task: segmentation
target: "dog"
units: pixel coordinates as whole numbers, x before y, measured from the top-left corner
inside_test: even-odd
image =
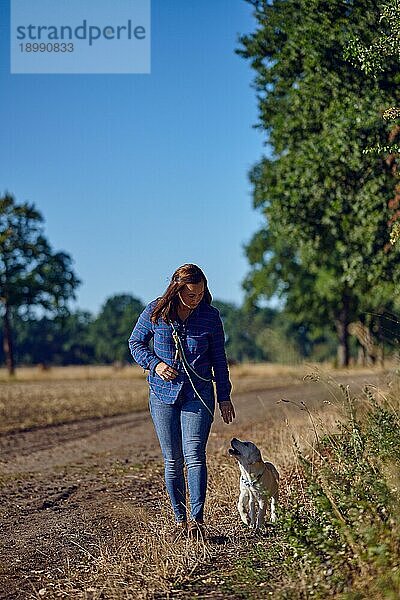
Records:
[[[276,520],[276,514],[275,510],[278,502],[279,480],[279,473],[273,464],[262,460],[261,453],[258,447],[250,441],[241,441],[237,438],[233,438],[228,453],[238,461],[241,473],[240,482],[240,494],[237,507],[242,521],[248,526],[258,531],[264,524],[268,501],[270,504],[270,520],[273,524]]]

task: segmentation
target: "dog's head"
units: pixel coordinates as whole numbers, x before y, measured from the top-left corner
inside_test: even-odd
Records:
[[[245,467],[254,463],[258,462],[262,460],[261,453],[257,446],[253,442],[249,441],[241,441],[234,437],[231,441],[231,448],[229,448],[229,454],[235,458]]]

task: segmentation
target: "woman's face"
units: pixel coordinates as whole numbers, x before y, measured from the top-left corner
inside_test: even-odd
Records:
[[[185,284],[185,285],[179,293],[179,297],[180,301],[184,306],[193,310],[201,301],[204,295],[204,282],[202,281],[196,284],[192,283]]]

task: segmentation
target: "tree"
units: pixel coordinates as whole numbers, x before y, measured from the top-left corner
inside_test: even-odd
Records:
[[[31,309],[39,306],[52,314],[67,310],[67,301],[74,297],[74,291],[80,283],[72,269],[72,262],[70,256],[63,252],[53,252],[43,232],[43,217],[32,204],[25,203],[17,204],[13,196],[7,193],[0,199],[0,306],[4,324],[3,337],[3,349],[9,374],[14,374],[15,366],[13,338],[12,312]]]
[[[263,349],[257,342],[257,337],[261,330],[271,325],[276,314],[276,310],[269,308],[262,308],[249,304],[246,306],[238,307],[233,304],[220,301],[213,301],[213,305],[219,310],[223,321],[226,338],[226,348],[228,360],[241,362],[246,361],[254,361],[269,360],[268,354]]]
[[[105,363],[111,363],[116,361],[125,362],[131,359],[127,345],[127,341],[135,323],[143,310],[144,306],[141,301],[128,294],[115,295],[107,299],[95,321],[92,324],[90,330],[90,340],[94,346],[96,360]]]
[[[16,355],[18,363],[25,364],[59,365],[90,364],[94,362],[94,349],[89,338],[90,327],[94,317],[89,313],[82,310],[70,313],[57,315],[51,318],[44,316],[37,318],[21,317],[17,315],[14,319],[14,331],[16,342]]]
[[[393,174],[383,158],[363,153],[363,148],[389,134],[389,125],[377,117],[379,108],[398,103],[400,91],[399,71],[389,64],[386,73],[375,77],[362,74],[343,58],[344,50],[349,39],[377,27],[380,15],[378,3],[370,0],[274,0],[249,0],[254,7],[257,26],[256,32],[241,38],[240,55],[249,60],[256,73],[255,84],[259,107],[259,128],[264,131],[271,152],[254,167],[250,176],[254,189],[254,207],[263,210],[267,225],[255,235],[246,250],[252,269],[245,282],[245,287],[254,300],[279,294],[291,311],[302,315],[303,321],[320,325],[330,323],[338,338],[338,364],[347,365],[349,361],[349,323],[363,314],[391,305],[399,279],[398,253],[389,243],[389,222],[393,212],[389,204],[394,185]]]
[[[345,57],[351,60],[354,65],[359,67],[365,73],[376,77],[378,74],[386,71],[388,66],[393,64],[393,58],[395,63],[400,63],[400,4],[399,0],[390,0],[380,4],[380,15],[378,27],[365,31],[363,37],[357,36],[351,37],[345,49]]]
[[[364,72],[376,78],[378,74],[385,72],[393,62],[400,64],[400,0],[391,0],[382,5],[381,10],[379,31],[373,31],[373,39],[367,42],[357,37],[351,39],[345,51],[345,57]],[[400,107],[392,106],[385,109],[382,114],[382,118],[388,121],[395,122],[389,135],[389,140],[384,140],[383,143],[379,142],[374,146],[366,148],[363,152],[373,152],[389,154],[386,160],[390,166],[394,175],[398,177],[398,163],[400,146],[392,141],[398,137],[400,126],[397,122],[400,116]],[[391,219],[391,226],[390,240],[393,245],[400,241],[400,184],[396,185],[394,197],[391,201],[392,208],[396,211]]]

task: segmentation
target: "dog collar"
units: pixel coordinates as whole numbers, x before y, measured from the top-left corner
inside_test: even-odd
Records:
[[[244,478],[242,474],[241,476],[241,480],[244,484],[245,486],[249,487],[253,486],[257,483],[259,482],[265,471],[265,466],[263,470],[254,480],[249,480]]]

